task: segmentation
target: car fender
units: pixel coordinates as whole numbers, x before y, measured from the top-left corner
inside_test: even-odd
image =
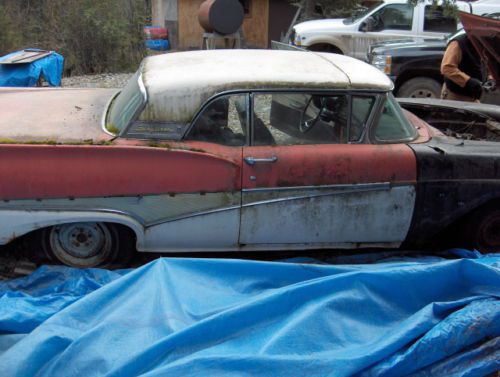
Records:
[[[347,54],[348,50],[347,44],[341,36],[333,36],[325,34],[319,34],[305,40],[301,43],[301,47],[305,47],[308,48],[316,44],[328,44],[333,46],[339,49],[343,54]]]
[[[138,251],[144,243],[144,226],[140,223],[138,219],[134,219],[131,215],[117,211],[111,210],[59,210],[55,209],[49,210],[45,209],[41,210],[27,209],[8,209],[4,210],[0,210],[0,245],[4,245],[30,232],[51,226],[70,223],[81,222],[100,222],[115,223],[123,225],[129,228],[135,233],[137,242]]]

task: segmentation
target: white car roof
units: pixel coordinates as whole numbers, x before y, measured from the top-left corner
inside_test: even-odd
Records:
[[[285,89],[353,89],[391,91],[393,85],[389,78],[377,69],[368,64],[356,59],[336,54],[293,51],[261,50],[207,50],[164,54],[146,58],[142,67],[142,78],[148,94],[148,104],[144,118],[152,120],[165,120],[179,122],[188,122],[207,99],[219,93],[232,90]]]

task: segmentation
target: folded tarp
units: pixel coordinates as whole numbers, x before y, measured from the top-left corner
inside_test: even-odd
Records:
[[[266,262],[207,259],[160,259],[132,271],[79,270],[60,267],[42,267],[28,277],[0,284],[0,345],[0,375],[5,376],[136,376],[255,376],[407,376],[482,376],[500,369],[500,256],[491,255],[475,259],[448,260],[440,258],[411,259],[367,264],[325,265],[294,262]]]
[[[55,52],[49,52],[41,58],[30,62],[21,62],[17,64],[1,64],[1,62],[10,60],[14,57],[21,54],[25,51],[31,52],[44,51],[36,49],[29,49],[14,52],[4,56],[0,57],[0,86],[11,87],[29,87],[36,86],[41,76],[52,86],[60,86],[64,67],[64,58],[59,54]]]

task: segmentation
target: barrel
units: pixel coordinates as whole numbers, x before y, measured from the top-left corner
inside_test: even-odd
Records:
[[[157,26],[146,26],[143,28],[144,34],[146,39],[154,39],[152,40],[159,39],[168,39],[168,34],[167,29]]]
[[[147,49],[158,51],[165,51],[169,49],[170,48],[169,41],[164,39],[149,39],[145,40],[145,45]]]
[[[242,4],[237,0],[205,0],[200,6],[198,13],[198,18],[200,24],[206,32],[216,32],[223,35],[235,33],[242,26],[244,15],[244,10]]]

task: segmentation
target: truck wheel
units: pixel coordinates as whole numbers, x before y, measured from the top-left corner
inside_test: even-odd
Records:
[[[118,266],[123,266],[128,263],[135,249],[133,233],[121,225],[96,222],[83,222],[81,223],[73,223],[58,225],[45,229],[41,233],[42,248],[49,259],[55,262],[61,263],[69,266],[83,268]]]
[[[319,43],[321,44],[316,44],[309,47],[308,50],[318,52],[325,52],[339,54],[343,54],[341,50],[335,46],[325,43]]]
[[[479,251],[484,252],[495,252],[500,251],[500,207],[497,206],[492,208],[482,208],[476,211],[471,217],[467,225],[466,231],[468,234],[468,238],[470,242],[470,245]]]
[[[441,84],[437,81],[433,79],[425,77],[416,77],[405,82],[399,89],[397,93],[397,97],[422,98],[440,98],[441,92]]]

